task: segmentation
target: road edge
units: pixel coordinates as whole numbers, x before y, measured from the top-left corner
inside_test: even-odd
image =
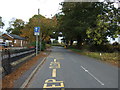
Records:
[[[25,81],[21,86],[20,88],[25,88],[31,79],[37,71],[39,68],[45,61],[47,57],[46,57],[41,61],[42,62],[37,65],[37,66],[28,77]]]

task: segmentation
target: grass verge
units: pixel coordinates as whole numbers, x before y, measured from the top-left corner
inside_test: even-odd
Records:
[[[79,54],[88,56],[93,58],[97,58],[95,59],[99,60],[110,63],[111,64],[115,65],[119,67],[120,67],[119,63],[120,63],[119,59],[118,58],[119,54],[117,52],[111,53],[105,53],[95,52],[91,52],[86,50],[72,49],[74,48],[70,49],[72,48],[69,49]]]

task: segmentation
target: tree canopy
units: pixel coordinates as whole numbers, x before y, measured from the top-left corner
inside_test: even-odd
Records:
[[[120,9],[115,8],[113,4],[113,3],[94,2],[78,2],[80,3],[72,2],[63,2],[62,4],[61,2],[62,8],[62,12],[58,14],[59,28],[59,29],[63,34],[63,36],[67,44],[69,43],[67,42],[71,42],[72,45],[73,40],[75,40],[79,43],[76,44],[80,47],[83,44],[81,43],[96,44],[103,44],[107,42],[107,38],[108,36],[114,38],[119,34],[120,27],[118,23],[119,23],[120,19]]]
[[[9,22],[10,26],[11,27],[8,27],[6,31],[9,33],[10,33],[22,36],[22,37],[26,37],[26,38],[30,43],[35,41],[34,28],[35,27],[40,27],[40,33],[42,33],[42,41],[50,41],[50,38],[53,33],[53,32],[56,28],[57,22],[55,17],[51,18],[53,19],[47,18],[43,17],[45,16],[39,15],[35,15],[28,20],[30,21],[25,24],[25,22],[21,19],[13,19]]]
[[[42,35],[42,41],[47,41],[45,42],[50,41],[50,37],[53,33],[53,31],[54,31],[56,27],[56,23],[57,23],[55,18],[50,19],[48,18],[43,17],[45,16],[39,15],[34,15],[33,17],[29,19],[29,22],[25,25],[23,29],[21,29],[22,34],[20,35],[27,38],[29,42],[34,42],[35,41],[34,28],[35,27],[40,27],[40,32]]]
[[[18,35],[22,34],[21,28],[22,29],[23,29],[25,25],[25,22],[21,19],[14,19],[9,22],[10,26],[11,27],[8,27],[6,31],[9,33],[10,33]]]

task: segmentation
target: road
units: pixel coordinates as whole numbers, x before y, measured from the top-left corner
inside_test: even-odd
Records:
[[[46,61],[38,70],[30,81],[27,86],[27,88],[118,88],[118,68],[109,64],[104,63],[100,61],[86,56],[80,55],[63,48],[64,47],[52,47],[52,51],[50,55],[47,57]]]

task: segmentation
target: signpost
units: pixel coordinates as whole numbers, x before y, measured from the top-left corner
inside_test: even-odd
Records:
[[[34,35],[36,35],[36,57],[38,53],[38,35],[40,35],[40,27],[34,27]]]
[[[39,35],[40,33],[40,27],[34,27],[34,35]]]

